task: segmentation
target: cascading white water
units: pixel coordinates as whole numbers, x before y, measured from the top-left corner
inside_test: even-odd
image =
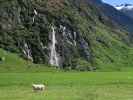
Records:
[[[56,27],[52,26],[52,40],[51,38],[52,42],[50,46],[50,64],[55,66],[59,66],[59,60],[58,55],[56,51],[56,45],[57,41],[55,35],[56,35],[55,28]]]
[[[38,13],[34,8],[34,15],[32,21],[34,24],[35,20],[35,16],[39,15],[38,14]]]
[[[76,47],[76,40],[77,36],[75,31],[73,34],[74,34],[74,44]]]
[[[24,53],[26,57],[27,55],[27,58],[33,62],[32,53],[31,55],[31,50],[26,42],[25,44],[24,42],[23,54]]]

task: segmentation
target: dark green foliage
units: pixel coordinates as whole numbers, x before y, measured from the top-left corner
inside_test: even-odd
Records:
[[[126,66],[131,67],[132,65],[132,57],[128,54],[129,50],[132,53],[131,47],[128,46],[131,45],[128,37],[128,33],[120,29],[113,23],[110,20],[107,16],[104,16],[99,13],[97,8],[89,3],[86,3],[86,0],[10,0],[0,1],[0,16],[0,47],[8,51],[17,53],[23,57],[26,58],[23,52],[24,45],[27,43],[32,52],[33,61],[34,63],[49,64],[49,50],[48,46],[51,41],[49,37],[51,32],[51,25],[57,26],[56,27],[57,34],[56,37],[58,40],[57,51],[61,56],[61,64],[62,68],[68,68],[75,69],[83,71],[88,70],[94,70],[95,68],[108,70],[113,69],[120,70],[122,65],[122,67]],[[66,27],[68,32],[71,32],[72,37],[74,32],[78,33],[75,41],[78,45],[74,46],[70,44],[62,37],[60,29],[60,24]],[[70,38],[69,41],[74,42]],[[34,10],[38,13],[36,15]],[[47,48],[43,48],[44,45]]]

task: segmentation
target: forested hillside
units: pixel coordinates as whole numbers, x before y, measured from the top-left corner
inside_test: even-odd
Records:
[[[98,6],[101,1],[97,0],[91,1],[93,0],[0,0],[0,48],[12,53],[16,53],[20,58],[27,60],[36,64],[49,64],[55,66],[59,68],[70,69],[74,69],[83,71],[86,70],[120,70],[124,68],[131,68],[133,65],[133,52],[132,47],[131,36],[129,32],[125,30],[122,26],[115,22],[110,16],[103,13],[104,10],[99,6]]]

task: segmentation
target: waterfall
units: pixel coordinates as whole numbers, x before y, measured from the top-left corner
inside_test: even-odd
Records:
[[[55,28],[56,27],[52,26],[52,31],[51,35],[52,33],[51,37],[52,35],[51,40],[52,42],[50,46],[50,61],[49,61],[51,65],[58,66],[59,66],[59,60],[58,55],[56,51],[56,43],[57,43],[55,35],[56,35]]]
[[[33,24],[35,22],[35,18],[38,14],[38,13],[34,8],[34,15],[32,20]]]
[[[34,14],[37,15],[38,15],[38,13],[34,8]]]
[[[23,54],[24,52],[25,56],[27,56],[28,59],[32,61],[33,61],[32,54],[31,55],[31,50],[26,42],[25,44],[24,42]]]
[[[77,43],[76,45],[76,40],[77,36],[75,31],[73,34],[74,34],[74,44],[76,47]]]

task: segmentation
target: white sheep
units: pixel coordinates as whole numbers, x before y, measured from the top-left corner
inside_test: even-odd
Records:
[[[36,91],[45,91],[45,85],[43,84],[32,84],[33,90]]]

